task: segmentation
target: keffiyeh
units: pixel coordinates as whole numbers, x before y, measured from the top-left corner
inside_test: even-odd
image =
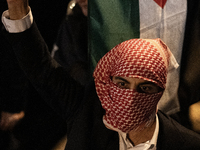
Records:
[[[137,129],[142,126],[148,126],[155,117],[158,102],[162,95],[163,91],[154,94],[140,93],[135,90],[127,89],[122,89],[116,86],[112,81],[112,76],[133,77],[153,82],[154,83],[163,89],[165,89],[168,68],[173,56],[167,46],[159,39],[132,39],[127,41],[123,42],[116,46],[103,57],[102,58],[97,65],[93,74],[94,77],[97,94],[101,102],[102,106],[106,111],[105,115],[103,117],[103,121],[105,125],[111,127],[112,129],[121,131],[126,133],[134,129]]]

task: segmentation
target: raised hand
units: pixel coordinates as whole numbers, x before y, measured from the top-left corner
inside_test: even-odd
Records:
[[[17,20],[21,19],[28,14],[29,10],[29,7],[28,0],[7,0],[8,7],[9,13],[9,15],[10,19],[15,20]]]

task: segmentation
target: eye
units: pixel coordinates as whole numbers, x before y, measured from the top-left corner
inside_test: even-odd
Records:
[[[140,86],[141,90],[145,92],[150,91],[151,91],[151,87],[149,86]]]
[[[139,86],[139,88],[138,92],[144,93],[148,93],[151,94],[160,92],[161,89],[159,89],[161,88],[154,84],[143,84]]]
[[[120,88],[124,89],[128,89],[130,85],[130,83],[125,79],[121,77],[115,76],[113,77],[112,78],[113,83],[114,83]]]
[[[116,83],[118,87],[123,88],[121,89],[126,89],[128,85],[124,82],[122,81],[123,82],[118,82]]]

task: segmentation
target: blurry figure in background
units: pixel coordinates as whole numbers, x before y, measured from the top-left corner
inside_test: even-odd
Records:
[[[188,5],[186,6],[188,7],[186,24],[185,31],[183,47],[183,48],[180,67],[180,83],[178,91],[178,93],[180,105],[181,110],[178,115],[179,116],[181,117],[181,123],[186,126],[199,133],[200,133],[200,93],[199,95],[200,87],[200,54],[200,21],[200,1],[191,0],[187,0]]]
[[[83,14],[86,16],[88,15],[88,0],[75,0],[81,8]]]
[[[88,82],[89,78],[90,78],[89,73],[88,51],[88,32],[87,15],[88,9],[87,11],[88,0],[72,0],[69,4],[66,17],[63,21],[60,27],[54,47],[51,54],[53,58],[55,58],[57,62],[61,65],[66,68],[72,77],[83,85]]]

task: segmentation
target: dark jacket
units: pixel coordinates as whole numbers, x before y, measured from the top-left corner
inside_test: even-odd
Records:
[[[119,138],[117,132],[107,129],[102,122],[102,117],[104,113],[104,109],[102,108],[95,89],[94,82],[92,82],[83,88],[81,85],[71,78],[65,70],[56,61],[52,59],[44,42],[40,35],[35,23],[34,23],[31,28],[22,33],[12,34],[6,33],[8,40],[11,42],[20,65],[33,85],[47,103],[67,121],[67,135],[68,139],[66,147],[66,150],[94,150],[119,150]],[[200,139],[199,135],[183,127],[170,118],[159,111],[158,114],[160,126],[157,144],[157,150],[200,150]]]

